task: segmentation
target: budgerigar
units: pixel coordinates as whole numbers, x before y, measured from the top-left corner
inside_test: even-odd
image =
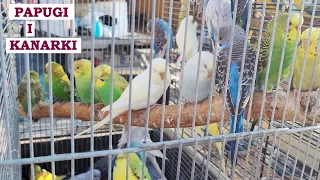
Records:
[[[312,16],[313,9],[315,0],[306,0],[304,3],[304,9],[303,16],[309,18],[313,17]],[[293,0],[293,8],[298,11],[300,12],[301,10],[302,0]],[[316,2],[315,13],[315,19],[319,18],[320,16],[320,8],[319,6],[320,2],[318,1]]]
[[[80,174],[79,174],[75,176],[74,175],[74,180],[90,180],[91,178],[91,170],[88,171]],[[101,172],[99,170],[95,169],[93,169],[93,180],[100,180],[101,178]],[[66,179],[67,180],[72,180],[71,176],[70,178]],[[105,162],[106,164],[109,162]]]
[[[242,24],[241,27],[245,30],[246,30],[248,14],[249,6],[249,2],[251,1],[251,4],[253,0],[242,0],[238,0],[237,10],[236,17],[236,22],[240,27],[240,23]],[[232,13],[234,10],[235,0],[231,0],[231,7]]]
[[[247,104],[251,94],[254,72],[256,53],[251,45],[247,45],[247,48],[244,47],[245,41],[245,32],[239,25],[235,25],[234,33],[233,44],[231,55],[231,59],[229,79],[229,84],[226,93],[226,97],[227,103],[230,113],[230,133],[236,133],[243,132],[244,128],[244,116],[246,104]],[[225,81],[227,74],[228,57],[230,45],[229,43],[231,39],[231,27],[224,27],[220,29],[219,35],[223,46],[221,50],[218,55],[217,64],[216,79],[216,83],[218,92],[225,92]],[[244,58],[245,62],[244,63],[243,76],[241,82],[239,82],[243,55],[243,50],[246,50],[246,55]],[[234,158],[235,145],[235,141],[231,141],[231,157],[232,163]],[[237,107],[238,90],[240,87],[240,101]],[[237,118],[235,122],[235,116],[237,113]],[[234,124],[236,124],[235,132],[234,129]]]
[[[300,18],[300,14],[296,13],[292,13],[290,17],[290,21],[289,26],[287,37],[284,36],[288,17],[288,13],[281,13],[277,19],[277,23],[272,52],[271,62],[269,72],[269,76],[267,84],[267,90],[272,90],[276,86],[279,73],[279,68],[281,60],[283,46],[284,44],[284,38],[286,38],[286,45],[281,76],[280,83],[289,78],[290,72],[290,67],[292,60],[294,52],[296,41],[296,37],[300,35],[300,30],[298,33],[298,27]],[[272,36],[273,27],[275,23],[273,18],[268,24],[264,37],[262,40],[259,57],[258,68],[257,84],[259,89],[264,89],[265,78],[266,78],[268,60],[270,44]],[[302,24],[303,22],[303,16],[302,18]]]
[[[155,22],[154,39],[153,45],[154,51],[154,57],[162,58],[166,58],[165,56],[167,51],[168,45],[169,47],[169,53],[173,46],[173,34],[171,29],[169,32],[169,24],[163,20],[161,19],[155,18],[154,21]],[[151,33],[152,29],[153,18],[150,20],[149,20],[146,27],[148,32]],[[168,38],[168,37],[168,33],[170,37],[170,42]]]
[[[314,26],[311,30],[310,42],[308,50],[308,52],[306,52],[306,48],[308,47],[307,40],[308,42],[308,37],[310,30],[309,28],[304,31],[301,35],[300,41],[295,62],[293,78],[293,88],[298,89],[299,87],[302,74],[302,70],[305,56],[306,56],[306,62],[303,77],[301,89],[303,91],[308,91],[310,87],[311,86],[311,91],[312,90],[315,90],[320,87],[320,79],[317,77],[320,73],[320,63],[319,54],[318,56],[317,65],[316,63],[314,67],[314,64],[316,60],[316,53],[318,45],[318,41],[320,37],[320,28],[315,28]],[[312,86],[311,85],[311,79],[312,81],[313,67],[314,69],[315,68],[314,76],[314,80]]]
[[[129,161],[128,176],[128,180],[139,180],[140,178],[144,180],[147,179],[147,180],[151,180],[151,177],[149,173],[148,169],[143,163],[136,153],[129,153]],[[113,170],[113,179],[116,180],[125,180],[126,178],[126,166],[127,162],[126,157],[127,159],[126,154],[118,154],[116,157],[115,164]],[[144,173],[142,178],[142,169],[144,166]]]
[[[181,89],[180,90],[182,94],[183,99],[187,101],[189,103],[194,103],[196,100],[195,98],[196,94],[196,86],[197,76],[199,57],[199,52],[198,52],[186,63],[184,72],[183,77],[183,88]],[[201,59],[199,71],[198,97],[197,100],[201,101],[209,97],[210,91],[210,83],[211,81],[213,64],[214,56],[212,53],[206,51],[202,51],[201,54]]]
[[[105,64],[98,65],[100,66],[95,67],[94,72],[94,76],[101,79],[105,81],[110,80],[111,76],[111,67],[109,65]],[[114,87],[122,93],[127,87],[129,84],[125,78],[118,74],[119,73],[114,72],[113,75],[113,83]]]
[[[121,95],[119,99],[112,104],[112,115],[111,119],[128,110],[129,102],[129,98],[131,95],[131,106],[132,110],[136,110],[140,109],[147,108],[149,81],[150,76],[149,71],[150,66],[132,80],[132,94],[129,93],[129,85]],[[150,94],[150,102],[149,100],[151,106],[155,105],[158,100],[163,95],[163,90],[168,88],[171,81],[171,75],[169,71],[165,74],[166,64],[166,60],[162,58],[156,58],[152,60],[152,64]],[[110,114],[101,121],[95,125],[93,129],[95,130],[106,124],[110,121]],[[88,129],[74,136],[77,137],[83,134],[90,132],[92,128],[88,128]],[[110,111],[110,105],[103,108],[102,112]],[[164,81],[166,75],[166,86],[164,86]]]
[[[52,180],[52,174],[44,169],[43,169],[38,165],[34,165],[34,174],[35,172],[34,176],[35,180]],[[62,180],[66,178],[66,176],[65,175],[61,176],[58,176],[56,174],[54,180]],[[29,177],[31,180],[31,168],[30,166]]]
[[[201,60],[199,72],[198,98],[197,101],[201,101],[209,97],[210,93],[210,84],[212,73],[213,64],[214,56],[211,52],[203,51],[201,53]],[[189,103],[193,103],[196,101],[195,97],[196,89],[197,67],[198,65],[199,53],[197,53],[186,63],[183,78],[183,88],[180,90],[184,99]],[[214,136],[219,135],[219,131],[217,123],[209,124],[208,133]],[[221,142],[215,144],[218,149],[220,154],[222,153],[222,146]],[[196,135],[198,131],[203,132],[203,127],[196,127]],[[223,171],[225,170],[224,166],[225,167],[223,159],[222,160],[223,166],[222,164]]]
[[[179,63],[182,61],[184,50],[184,45],[186,46],[185,51],[185,60],[188,61],[193,55],[197,53],[199,48],[199,44],[197,36],[197,27],[198,25],[196,21],[194,22],[192,22],[193,18],[193,16],[188,16],[188,18],[187,33],[185,30],[186,24],[187,22],[186,17],[182,20],[177,31],[176,36],[176,42],[178,49],[180,53],[179,59],[178,59],[177,63]],[[184,43],[185,37],[186,39],[186,43]]]
[[[231,9],[231,1],[229,0],[209,0],[206,6],[205,13],[205,19],[209,34],[210,36],[211,34],[212,41],[216,41],[215,37],[217,36],[217,32],[218,26],[218,24],[220,28],[225,27],[229,27],[234,24],[233,23]]]
[[[106,106],[110,104],[110,87],[111,85],[109,80],[104,81],[96,77],[95,78],[95,92],[99,97],[102,101],[105,106],[106,104]],[[113,102],[117,100],[121,95],[121,92],[117,89],[113,87]]]
[[[213,136],[218,136],[220,135],[219,128],[219,123],[211,123],[213,124],[209,124],[208,129],[208,135]],[[218,151],[222,158],[221,160],[222,162],[222,171],[226,172],[225,171],[225,166],[224,155],[222,153],[222,143],[220,142],[218,142],[214,144],[218,150]],[[195,134],[199,136],[204,137],[205,135],[206,130],[206,126],[196,126],[195,129]],[[219,165],[218,161],[216,164]]]
[[[78,95],[82,103],[87,104],[87,105],[91,103],[90,97],[92,96],[90,95],[91,89],[91,63],[90,61],[85,59],[81,59],[81,60],[74,61],[74,75],[77,89]],[[102,100],[96,92],[94,92],[94,103],[100,103],[104,102]]]
[[[131,126],[130,133],[130,147],[137,147],[145,143],[153,143],[151,139],[149,134],[149,130],[146,131],[145,127],[143,127]],[[153,150],[151,151],[145,152],[145,154],[147,158],[146,165],[149,171],[152,178],[153,179],[161,179],[161,176],[162,172],[156,160],[156,157],[163,158],[165,158],[160,150]],[[119,141],[118,146],[120,148],[124,148],[127,143],[129,134],[126,126],[123,127],[123,128],[121,137]],[[138,152],[137,154],[141,160],[145,160],[142,152]],[[146,137],[146,141],[144,141],[145,139],[145,134],[147,135]]]
[[[39,106],[41,107],[43,102],[44,102],[43,89],[43,88],[39,79],[39,75],[38,73],[34,71],[30,71],[30,82],[31,102],[31,111],[35,108]],[[25,74],[18,87],[18,94],[17,99],[18,101],[21,105],[25,113],[28,114],[28,103],[27,84],[27,75]]]
[[[52,70],[52,91],[57,101],[62,101],[61,105],[62,103],[66,101],[70,101],[71,100],[70,95],[70,87],[71,89],[70,81],[62,66],[62,65],[59,64],[55,62],[51,62]],[[49,86],[49,75],[48,77],[49,70],[49,66],[48,62],[45,66],[46,71],[45,78],[46,85]],[[74,100],[77,101],[77,94],[75,90],[74,95]]]

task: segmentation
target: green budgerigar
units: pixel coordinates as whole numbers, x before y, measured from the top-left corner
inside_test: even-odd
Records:
[[[59,64],[55,62],[51,62],[52,70],[52,88],[53,94],[56,98],[58,101],[62,101],[62,102],[71,100],[70,95],[70,87],[71,89],[70,81],[67,75],[64,71],[62,65]],[[46,71],[45,78],[45,82],[48,87],[49,81],[48,75],[49,69],[49,65],[48,62],[45,66]],[[78,102],[76,90],[74,93],[74,100]]]
[[[272,90],[276,86],[279,73],[279,68],[281,60],[283,46],[284,44],[284,39],[286,38],[286,45],[284,57],[282,71],[281,69],[281,74],[280,83],[289,78],[290,71],[290,67],[293,57],[297,34],[298,36],[298,40],[301,32],[297,30],[298,28],[300,17],[300,13],[293,13],[290,15],[288,33],[285,38],[285,33],[287,22],[288,17],[288,13],[282,13],[278,15],[276,25],[276,30],[275,34],[270,67],[268,80],[267,85],[267,90]],[[260,50],[258,66],[258,76],[257,83],[259,89],[263,89],[265,84],[264,85],[266,76],[269,53],[270,44],[272,36],[273,27],[275,23],[273,18],[268,24],[261,46]],[[303,25],[303,16],[301,22]]]
[[[31,110],[39,106],[41,107],[44,100],[43,91],[41,83],[39,78],[39,74],[38,73],[34,71],[30,71],[30,82],[31,102]],[[27,85],[27,78],[26,74],[25,74],[18,87],[18,94],[17,98],[18,102],[22,105],[23,110],[27,115],[28,113],[28,104]]]
[[[105,69],[100,67],[103,65],[100,65],[94,69],[95,82],[94,86],[95,88],[95,92],[97,93],[99,97],[102,101],[104,105],[108,106],[110,103],[110,80],[105,80]],[[116,86],[116,83],[114,83],[113,90],[113,102],[115,101],[121,96],[122,92],[114,86]]]
[[[137,180],[141,179],[146,180],[151,180],[151,177],[147,168],[140,159],[136,153],[129,153],[129,159],[128,178],[130,180]],[[126,154],[118,154],[116,158],[115,165],[113,171],[113,179],[116,180],[125,180],[126,178],[126,163],[127,165],[126,158]],[[142,168],[144,165],[144,177],[142,177]]]
[[[106,64],[102,64],[102,65],[97,66],[94,71],[96,77],[98,77],[103,80],[105,81],[110,80],[111,74],[111,68],[110,66]],[[113,74],[113,81],[114,87],[122,93],[127,87],[129,84],[126,79],[115,72]]]
[[[91,103],[91,93],[90,95],[91,89],[91,61],[85,59],[81,59],[81,60],[74,61],[74,75],[76,83],[77,91],[79,97],[81,102],[88,105]],[[103,102],[101,98],[99,96],[95,90],[94,95],[94,103],[101,103]],[[96,88],[97,87],[93,88],[96,89]]]

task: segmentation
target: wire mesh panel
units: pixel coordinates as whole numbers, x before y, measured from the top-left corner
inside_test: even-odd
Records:
[[[319,147],[319,78],[320,68],[318,60],[319,42],[319,1],[281,0],[192,0],[58,0],[44,0],[2,2],[1,40],[7,37],[25,37],[25,21],[9,21],[6,9],[10,3],[65,4],[75,4],[75,21],[45,20],[35,22],[36,37],[80,37],[82,41],[80,54],[39,53],[35,54],[9,54],[5,52],[5,41],[0,41],[1,70],[0,77],[0,160],[0,179],[39,179],[57,175],[61,179],[137,179],[141,176],[150,179],[319,179],[320,162]]]
[[[14,55],[6,53],[5,48],[5,38],[13,36],[12,30],[12,21],[9,21],[6,15],[8,12],[8,3],[4,1],[1,1],[1,10],[0,17],[1,21],[0,34],[1,38],[0,43],[0,65],[1,69],[0,74],[0,83],[1,81],[0,90],[0,142],[0,161],[16,159],[20,157],[19,136],[18,132],[15,130],[18,128],[17,107],[16,98],[17,94],[16,83],[16,71],[15,66]],[[19,166],[0,166],[0,179],[11,179],[15,176],[20,176],[21,171]]]

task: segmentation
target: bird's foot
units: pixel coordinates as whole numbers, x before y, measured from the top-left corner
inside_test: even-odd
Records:
[[[152,109],[158,106],[162,106],[162,104],[154,104],[150,106],[149,112],[151,112]],[[147,115],[147,111],[144,115],[144,119],[146,119]]]
[[[188,106],[188,105],[193,104],[193,103],[189,101],[185,101],[184,105],[183,103],[183,108],[187,108],[185,107]]]
[[[279,90],[286,91],[287,91],[287,90],[289,86],[288,84],[284,83],[280,83],[279,86]],[[289,87],[289,89],[290,89],[290,88]]]
[[[42,109],[40,108],[44,107],[45,103],[46,104],[45,102],[41,102],[40,104],[39,102],[39,108]]]
[[[59,109],[63,106],[62,105],[66,103],[68,101],[61,101],[58,107]]]

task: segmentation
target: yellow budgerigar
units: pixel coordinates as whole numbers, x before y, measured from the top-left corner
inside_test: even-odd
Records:
[[[144,179],[151,180],[151,177],[146,166],[145,166],[136,153],[129,153],[129,161],[128,176],[128,180],[137,180],[141,179],[146,180]],[[127,158],[126,154],[118,154],[115,161],[115,165],[113,171],[113,180],[126,180],[126,170]],[[142,179],[142,168],[144,165],[144,176]]]
[[[35,180],[52,180],[52,174],[44,169],[42,169],[39,165],[35,165],[34,167],[34,171],[35,175],[34,176]],[[56,176],[56,174],[54,180],[62,180],[66,178],[66,176],[65,175],[61,176]],[[30,177],[29,175],[30,180],[31,180],[31,167],[30,169]]]
[[[308,50],[308,52],[306,52],[308,45],[307,43],[310,30],[308,27],[301,35],[298,49],[294,68],[293,83],[293,88],[298,89],[299,87],[302,74],[302,70],[304,62],[305,57],[306,55],[306,62],[303,77],[301,89],[303,91],[308,91],[310,87],[312,78],[313,70],[315,67],[314,72],[314,79],[313,83],[311,87],[311,90],[315,90],[320,87],[320,80],[318,77],[320,73],[320,63],[319,54],[317,62],[314,67],[314,64],[316,60],[316,54],[318,43],[318,41],[320,37],[320,28],[312,28],[311,31],[310,42]]]
[[[105,81],[108,80],[110,80],[111,76],[111,68],[110,66],[106,64],[104,64],[97,66],[94,70],[94,75],[99,78]],[[119,73],[114,72],[113,75],[113,81],[114,87],[122,93],[127,87],[129,84],[126,79],[118,74]]]
[[[209,124],[208,129],[208,134],[212,136],[218,136],[220,135],[219,128],[219,123],[211,123],[213,124]],[[218,150],[218,151],[222,158],[221,157],[222,165],[222,171],[226,172],[225,171],[225,166],[224,155],[222,153],[222,142],[218,142],[214,144]],[[195,127],[195,134],[202,136],[204,136],[205,128],[205,126],[197,126],[199,127]]]

